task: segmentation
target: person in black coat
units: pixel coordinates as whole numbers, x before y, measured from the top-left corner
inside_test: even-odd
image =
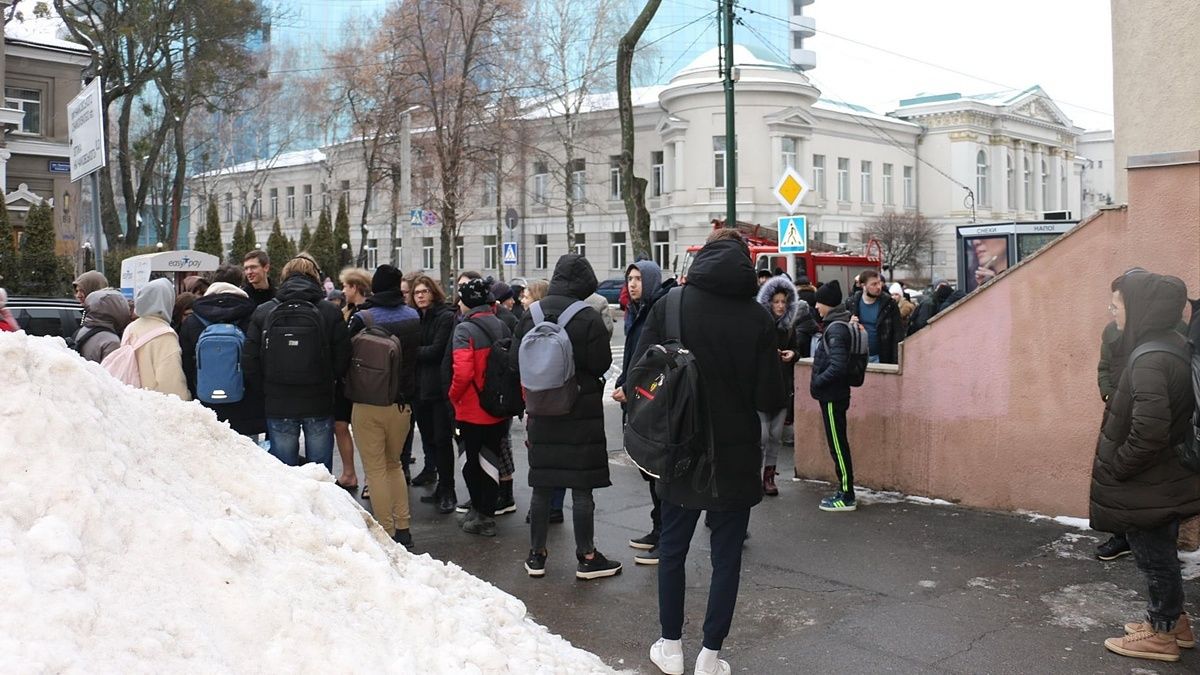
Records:
[[[1112,311],[1122,335],[1118,350],[1129,356],[1114,393],[1107,402],[1093,466],[1089,510],[1091,528],[1106,532],[1124,532],[1138,567],[1147,579],[1149,600],[1146,621],[1128,626],[1126,636],[1105,640],[1106,649],[1125,656],[1170,661],[1179,660],[1178,639],[1189,639],[1192,634],[1184,608],[1185,597],[1176,548],[1180,521],[1200,513],[1200,475],[1184,467],[1175,448],[1191,433],[1195,402],[1192,387],[1191,353],[1186,340],[1175,331],[1187,300],[1187,286],[1178,278],[1141,271],[1124,274],[1113,283]],[[1138,352],[1149,343],[1164,351]]]
[[[711,529],[712,578],[704,629],[704,648],[697,661],[697,670],[718,672],[718,655],[732,620],[740,574],[742,549],[752,508],[763,499],[761,476],[762,456],[759,412],[773,414],[785,406],[774,327],[770,317],[755,300],[758,286],[748,247],[734,229],[715,230],[696,256],[681,292],[682,343],[695,357],[706,400],[716,466],[699,468],[695,474],[656,485],[662,502],[662,531],[659,541],[659,604],[662,638],[651,648],[651,658],[656,664],[682,668],[682,634],[686,554],[701,512],[707,511],[706,520]],[[666,302],[660,301],[652,308],[638,343],[636,357],[667,338]]]
[[[764,462],[762,478],[764,495],[777,496],[779,492],[775,482],[777,458],[784,447],[783,432],[789,413],[793,407],[795,362],[799,359],[797,324],[801,316],[809,318],[810,309],[807,303],[800,300],[794,284],[784,276],[776,276],[761,286],[757,298],[758,302],[771,315],[776,338],[776,348],[783,387],[781,394],[787,403],[786,407],[773,414],[759,413],[762,430],[762,442],[764,453]]]
[[[610,486],[610,482],[602,397],[605,375],[612,363],[609,334],[599,313],[588,307],[577,313],[564,329],[571,342],[579,394],[571,412],[562,416],[527,415],[529,483],[533,490],[531,506],[531,551],[526,570],[536,576],[539,562],[544,570],[545,546],[551,499],[555,488],[572,488],[573,517],[579,578],[594,578],[619,573],[621,564],[608,561],[595,549],[593,539],[594,489]],[[598,282],[589,261],[577,254],[566,254],[557,261],[547,294],[538,304],[546,320],[554,320],[576,301],[583,301],[597,291]],[[519,322],[514,340],[517,344],[533,327],[533,311],[528,311]],[[514,366],[519,370],[519,349],[513,349]]]
[[[271,454],[290,466],[298,462],[300,433],[303,428],[307,460],[321,463],[332,472],[332,461],[334,426],[334,389],[336,381],[345,375],[350,363],[351,351],[349,336],[342,312],[332,303],[326,300],[318,265],[308,254],[300,254],[286,263],[281,275],[283,279],[275,298],[255,309],[247,328],[242,369],[247,380],[257,380],[263,387]],[[264,346],[263,333],[270,315],[276,308],[293,301],[310,302],[316,309],[321,320],[322,344],[328,363],[322,373],[268,373],[264,370],[263,353]]]
[[[443,368],[447,353],[450,349],[451,335],[455,325],[455,311],[449,306],[439,285],[430,276],[418,276],[412,283],[413,302],[421,317],[420,340],[417,352],[417,399],[415,405],[415,413],[425,455],[425,466],[422,473],[436,466],[437,487],[433,493],[419,498],[424,503],[436,504],[440,513],[447,514],[454,512],[456,501],[453,440],[453,417],[447,395],[449,383],[445,378]]]
[[[819,507],[823,511],[852,511],[856,509],[852,460],[846,426],[846,414],[850,405],[851,387],[849,378],[851,330],[859,330],[851,322],[851,314],[841,303],[841,285],[835,280],[822,286],[816,293],[817,312],[822,316],[823,332],[814,349],[809,394],[821,405],[823,425],[839,484],[835,494],[822,500]]]
[[[188,387],[193,399],[197,398],[197,372],[196,347],[200,336],[208,324],[234,324],[245,334],[248,329],[251,316],[258,307],[243,290],[232,284],[219,282],[211,285],[206,295],[196,300],[193,306],[193,314],[184,321],[179,333],[183,367]],[[228,422],[234,431],[247,436],[256,436],[266,432],[266,424],[263,393],[260,382],[255,378],[244,378],[244,393],[240,402],[221,404],[201,403],[215,412],[219,420]]]

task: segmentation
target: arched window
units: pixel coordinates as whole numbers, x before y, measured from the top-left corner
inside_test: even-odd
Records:
[[[1047,209],[1050,208],[1049,196],[1049,188],[1050,190],[1048,169],[1046,161],[1042,159],[1041,166],[1041,193],[1043,209]]]
[[[976,194],[977,204],[981,206],[985,206],[989,204],[988,185],[988,161],[987,154],[983,149],[977,152],[976,165]]]
[[[1028,212],[1033,211],[1033,195],[1031,181],[1032,179],[1030,159],[1026,157],[1023,162],[1024,207],[1024,210]]]
[[[1017,206],[1016,201],[1016,186],[1012,152],[1006,153],[1006,171],[1007,199],[1006,208],[1009,210],[1016,210]]]

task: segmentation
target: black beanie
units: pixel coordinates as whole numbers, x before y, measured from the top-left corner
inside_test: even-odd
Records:
[[[402,278],[402,272],[390,264],[384,264],[377,268],[372,279],[371,289],[373,293],[380,293],[399,288]]]
[[[471,279],[460,286],[458,290],[460,298],[463,304],[469,308],[475,308],[481,306],[491,304],[491,299],[487,283],[482,279]]]
[[[842,303],[843,296],[840,284],[837,280],[830,280],[815,291],[815,302],[821,304],[832,307],[836,307]]]

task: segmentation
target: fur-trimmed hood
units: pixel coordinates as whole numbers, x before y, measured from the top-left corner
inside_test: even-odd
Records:
[[[759,290],[757,300],[767,311],[774,321],[777,327],[786,329],[791,327],[797,318],[799,301],[798,294],[792,281],[783,275],[773,277],[765,282]],[[772,296],[783,291],[786,295],[788,304],[787,309],[782,317],[776,318],[772,312],[771,303]]]

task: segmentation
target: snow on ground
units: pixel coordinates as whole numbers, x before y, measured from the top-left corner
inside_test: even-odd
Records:
[[[319,467],[287,468],[224,425],[200,405],[126,387],[66,349],[61,340],[0,333],[0,420],[0,589],[0,672],[238,672],[611,673],[597,657],[575,648],[528,618],[522,602],[452,565],[411,555],[391,542],[381,528]]]

